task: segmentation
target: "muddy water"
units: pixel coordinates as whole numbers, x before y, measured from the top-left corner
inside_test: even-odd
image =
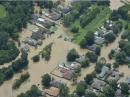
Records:
[[[81,70],[81,77],[80,75],[77,79],[77,83],[80,83],[78,82],[83,81],[86,76],[86,75],[91,74],[94,70],[95,68],[95,64],[91,63],[89,67]],[[70,87],[70,93],[73,93],[76,88],[76,85],[73,86],[72,84]]]
[[[99,57],[104,57],[108,63],[113,63],[113,60],[111,60],[108,58],[108,54],[109,54],[111,50],[117,48],[119,46],[119,42],[121,39],[121,35],[123,31],[118,35],[120,36],[117,36],[116,40],[112,43],[107,46],[103,46],[101,52],[101,56]]]
[[[124,74],[124,77],[119,80],[119,82],[123,82],[127,80],[126,79],[129,75],[130,77],[130,68],[128,68],[128,65],[123,65],[119,67],[119,71]]]
[[[37,85],[41,83],[41,76],[46,73],[50,73],[58,64],[63,62],[66,61],[66,55],[69,50],[73,48],[75,48],[80,54],[84,54],[87,50],[81,50],[80,47],[75,44],[72,43],[67,41],[64,41],[64,38],[68,36],[65,33],[64,35],[65,29],[61,26],[60,25],[57,32],[51,36],[43,41],[43,45],[39,47],[36,49],[32,47],[30,47],[30,50],[28,58],[29,58],[29,65],[27,70],[30,74],[30,80],[25,83],[18,89],[16,90],[11,90],[12,84],[17,77],[21,75],[20,74],[16,74],[12,79],[4,83],[0,88],[0,97],[15,97],[22,92],[24,92],[28,90],[31,86],[31,85],[35,84]],[[31,59],[34,55],[38,54],[43,48],[51,42],[55,43],[53,44],[51,58],[49,62],[44,62],[46,61],[42,60],[41,61],[37,63],[33,63]],[[30,26],[28,27],[31,27],[24,30],[23,31],[20,36],[21,36],[20,38],[21,42],[26,37],[31,35],[31,29],[29,28],[33,28]],[[70,82],[64,79],[59,79],[62,81],[68,84]],[[61,34],[62,36],[62,38],[58,38]],[[41,87],[40,85],[39,87]]]
[[[124,4],[120,1],[122,0],[110,0],[110,7],[112,10],[116,10]]]
[[[124,5],[125,4],[121,1],[128,2],[130,2],[130,0],[110,0],[110,7],[112,10],[116,10],[120,7]]]

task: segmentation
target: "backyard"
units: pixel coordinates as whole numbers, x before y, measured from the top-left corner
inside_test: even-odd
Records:
[[[6,15],[6,11],[4,6],[2,5],[0,5],[0,18],[4,18]]]

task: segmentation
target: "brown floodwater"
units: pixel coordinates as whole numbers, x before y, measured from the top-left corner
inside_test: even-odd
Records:
[[[128,68],[128,65],[121,65],[119,68],[120,73],[123,73],[124,75],[124,76],[120,78],[119,82],[125,82],[127,77],[129,77],[130,75],[130,68]]]
[[[112,49],[118,48],[119,44],[120,39],[121,41],[121,36],[123,31],[118,35],[120,36],[117,36],[116,40],[110,44],[107,45],[109,46],[103,46],[101,52],[101,54],[100,58],[103,57],[105,58],[108,63],[113,63],[114,61],[115,60],[110,60],[108,57],[109,54]]]
[[[70,49],[75,48],[81,55],[86,53],[87,51],[88,50],[83,50],[77,45],[73,43],[68,41],[63,41],[65,40],[63,39],[68,37],[65,32],[65,30],[63,26],[58,26],[58,30],[54,34],[47,38],[48,39],[43,40],[43,45],[38,47],[37,49],[30,47],[30,50],[28,58],[29,58],[29,65],[27,70],[24,71],[28,71],[30,73],[30,77],[28,81],[23,84],[22,84],[20,88],[16,90],[12,90],[12,84],[16,78],[20,76],[20,73],[15,75],[11,80],[5,82],[0,88],[0,96],[3,97],[15,97],[22,92],[24,92],[28,90],[33,84],[37,85],[41,83],[41,76],[46,73],[50,73],[58,64],[66,61],[66,57],[67,53]],[[42,59],[41,60],[41,61],[37,63],[33,63],[31,59],[34,55],[38,54],[43,48],[51,42],[53,42],[52,50],[51,54],[51,58],[50,61],[46,62]],[[23,30],[23,31],[20,35],[20,41],[22,41],[27,37],[31,35],[31,30],[37,26],[28,25],[28,28]],[[66,83],[67,83],[68,86],[71,85],[69,80],[55,78],[62,81]],[[60,36],[62,36],[62,38],[57,38]],[[41,88],[41,85],[39,85],[39,88]]]

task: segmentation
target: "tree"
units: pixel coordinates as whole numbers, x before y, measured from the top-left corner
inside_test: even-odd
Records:
[[[87,84],[91,84],[93,80],[93,75],[91,74],[90,74],[86,75],[86,77],[84,79]]]
[[[97,62],[96,65],[95,70],[97,74],[101,73],[102,66],[105,65],[99,62]]]
[[[87,33],[85,37],[86,43],[86,45],[92,45],[94,42],[94,33],[90,31],[88,32]]]
[[[13,62],[12,63],[12,68],[14,72],[18,72],[22,69],[26,67],[27,67],[28,63],[28,59],[27,56],[29,55],[25,54],[23,54],[20,56],[22,57],[17,60]]]
[[[48,87],[50,85],[51,79],[50,75],[48,74],[46,74],[42,76],[42,85],[45,85],[43,86]]]
[[[79,28],[75,26],[74,25],[71,29],[71,32],[76,33],[80,32],[79,31]]]
[[[90,61],[90,62],[95,63],[97,60],[98,56],[93,52],[88,52],[87,51],[86,56]]]
[[[84,48],[88,45],[92,45],[94,42],[94,33],[90,31],[88,32],[87,33],[84,38],[80,43],[80,47],[83,48]]]
[[[76,86],[76,91],[77,95],[81,96],[85,94],[86,86],[86,84],[80,83]]]
[[[119,64],[124,64],[128,62],[128,60],[126,58],[126,53],[123,51],[119,52],[116,56],[116,62]]]
[[[2,46],[6,45],[8,41],[9,37],[8,33],[6,32],[0,32],[0,48],[1,50]]]
[[[85,97],[97,97],[95,93],[91,91],[89,91],[87,92]]]
[[[117,88],[117,81],[115,80],[109,80],[108,82],[110,86],[114,89],[115,92]]]
[[[71,49],[67,55],[67,61],[74,61],[77,57],[78,59],[79,55],[76,51],[75,49]]]
[[[69,90],[67,86],[64,84],[63,84],[58,88],[60,89],[60,93],[59,96],[62,97],[68,97]]]
[[[38,62],[40,60],[40,56],[38,55],[36,55],[32,57],[33,61],[34,62]]]
[[[101,49],[99,46],[97,47],[96,48],[95,53],[98,55],[100,55]]]
[[[106,97],[105,94],[101,93],[97,96],[100,97]]]
[[[114,41],[116,39],[116,35],[113,33],[109,33],[105,35],[105,41],[106,43],[110,43]]]
[[[42,92],[40,91],[36,85],[32,85],[31,89],[24,93],[19,94],[17,97],[37,97],[42,96]]]
[[[120,83],[121,90],[123,94],[128,94],[129,89],[129,85],[126,83]]]
[[[86,61],[81,62],[81,66],[84,68],[89,66],[90,63],[88,59],[84,60]]]
[[[117,10],[113,10],[111,14],[110,19],[113,21],[117,21],[119,19],[119,15]]]
[[[5,78],[3,79],[8,80],[13,77],[13,73],[14,75],[12,67],[10,67],[6,69],[4,73],[5,77]]]
[[[115,92],[113,88],[110,86],[108,85],[103,88],[103,93],[104,93],[106,97],[114,97],[115,96]]]
[[[125,6],[120,7],[118,10],[118,14],[119,14],[121,18],[126,19],[127,19],[128,15],[128,10],[127,6],[123,5]]]

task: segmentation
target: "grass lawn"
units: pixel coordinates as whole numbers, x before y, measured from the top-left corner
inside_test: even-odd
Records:
[[[6,11],[4,6],[2,5],[0,5],[0,18],[4,18],[6,15]]]
[[[91,31],[96,31],[97,28],[101,26],[102,26],[102,25],[105,21],[106,20],[109,18],[111,11],[108,7],[106,7],[102,10],[101,11],[93,21],[92,19],[92,22],[88,24],[85,28],[81,28],[80,24],[80,20],[76,20],[74,24],[75,26],[79,27],[79,30],[80,34],[76,36],[74,41],[79,44],[84,37],[86,33],[86,32]]]

